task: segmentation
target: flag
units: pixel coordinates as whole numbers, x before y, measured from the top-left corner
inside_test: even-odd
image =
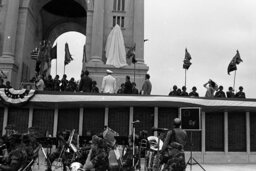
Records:
[[[39,50],[40,49],[36,48],[31,52],[30,56],[31,54],[31,59],[33,60],[37,60],[39,55]]]
[[[239,51],[238,52],[238,49],[236,54],[232,59],[230,63],[229,63],[227,71],[230,76],[230,72],[237,70],[237,66],[235,65],[239,64],[241,64],[239,63],[244,61],[241,59]]]
[[[83,58],[82,62],[85,63],[87,62],[86,51],[86,43],[83,48]]]
[[[3,70],[0,70],[0,78],[5,79],[7,79],[7,77],[6,73],[3,72]]]
[[[192,59],[190,54],[187,50],[187,47],[185,50],[185,57],[183,61],[184,62],[183,65],[184,70],[185,69],[189,69],[189,68],[192,63],[189,61]]]
[[[57,59],[57,44],[52,48],[50,50],[50,60],[55,59]]]
[[[65,46],[65,59],[64,64],[66,65],[70,63],[73,59],[70,53],[68,43],[66,43]]]
[[[128,51],[126,56],[127,60],[127,63],[130,65],[132,62],[133,64],[137,63],[137,61],[135,57],[135,51],[136,45],[135,45],[131,47],[130,47]]]

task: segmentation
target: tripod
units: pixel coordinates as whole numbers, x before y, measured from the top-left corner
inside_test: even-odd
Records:
[[[195,165],[196,164],[200,166],[202,170],[206,171],[200,163],[193,157],[192,153],[193,141],[192,142],[193,138],[193,131],[191,131],[190,138],[190,159],[189,157],[188,161],[186,165],[190,165],[190,171],[192,171],[192,165]],[[193,163],[194,160],[195,163]]]

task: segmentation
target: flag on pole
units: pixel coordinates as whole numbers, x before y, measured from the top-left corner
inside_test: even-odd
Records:
[[[229,63],[227,71],[230,76],[230,72],[237,70],[237,66],[235,65],[239,64],[241,64],[239,63],[244,61],[241,59],[239,51],[238,52],[238,49],[236,54],[232,59],[230,63]]]
[[[189,61],[192,59],[190,54],[187,50],[187,47],[185,50],[185,57],[183,61],[184,63],[183,64],[183,68],[188,70],[189,68],[192,63]]]
[[[85,63],[87,62],[86,51],[86,44],[84,44],[83,51],[83,58],[82,62]]]
[[[50,49],[50,61],[53,59],[57,59],[57,43],[55,46]]]
[[[66,43],[65,46],[65,59],[64,64],[66,65],[70,63],[73,59],[70,53],[68,43]]]

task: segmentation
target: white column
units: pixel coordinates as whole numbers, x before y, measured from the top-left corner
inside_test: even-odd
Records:
[[[83,123],[84,109],[85,108],[81,107],[79,113],[79,135],[82,136],[83,132]]]
[[[102,63],[102,59],[103,53],[102,55],[103,49],[103,42],[104,24],[104,8],[105,0],[94,0],[94,7],[92,29],[91,48],[91,56],[90,61],[93,62],[98,62]]]
[[[29,107],[29,115],[28,124],[28,128],[32,127],[33,119],[33,107]]]
[[[205,152],[205,112],[202,112],[202,132],[201,139],[202,143],[201,141],[202,145],[202,150],[201,148],[203,155]]]
[[[134,109],[133,111],[133,109],[135,108],[131,107],[130,106],[129,115],[129,135],[132,135],[132,124],[134,116],[133,118]]]
[[[6,132],[5,127],[7,126],[8,120],[8,109],[6,106],[4,109],[3,123],[2,135],[4,135]]]
[[[144,63],[144,0],[134,0],[134,32],[133,30],[134,36],[134,41],[136,44],[136,52],[135,50],[136,55],[136,59],[138,62],[139,63]]]
[[[108,126],[109,110],[108,106],[107,108],[106,106],[105,111],[104,124],[104,126]]]
[[[227,155],[228,151],[228,112],[224,112],[224,151]]]
[[[157,128],[158,128],[158,107],[154,107],[154,127]],[[157,131],[155,131],[154,134],[154,136],[157,136]]]
[[[54,113],[54,119],[53,132],[53,137],[56,137],[57,135],[58,121],[58,108],[55,108]]]
[[[7,3],[7,11],[5,21],[3,37],[3,51],[1,60],[7,60],[3,62],[14,63],[15,47],[16,40],[16,36],[18,21],[19,5],[20,1],[16,0],[8,0]]]
[[[246,143],[247,153],[250,154],[250,112],[246,112]]]

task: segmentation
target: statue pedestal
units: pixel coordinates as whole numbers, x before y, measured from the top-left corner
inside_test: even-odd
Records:
[[[115,66],[103,64],[99,62],[93,62],[89,61],[91,62],[86,63],[84,69],[82,70],[88,70],[90,73],[89,77],[90,76],[93,80],[97,81],[97,86],[101,91],[101,86],[103,77],[106,75],[106,70],[108,69],[114,72],[113,73],[112,75],[116,78],[117,84],[117,89],[119,89],[121,84],[125,82],[125,78],[127,75],[130,76],[130,81],[133,82],[134,82],[134,70],[135,72],[135,81],[137,89],[140,91],[143,83],[145,79],[145,75],[147,74],[149,68],[147,65],[138,63],[134,65],[135,64],[124,66],[126,67],[119,68],[113,67]]]

